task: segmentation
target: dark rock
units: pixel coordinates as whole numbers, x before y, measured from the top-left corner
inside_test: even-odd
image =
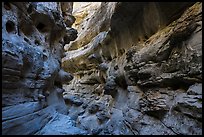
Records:
[[[115,96],[117,93],[117,88],[116,87],[117,85],[115,81],[115,77],[113,76],[111,76],[107,78],[107,81],[104,87],[104,94],[110,95],[114,97],[115,97]]]
[[[71,81],[73,78],[72,74],[69,73],[64,71],[64,70],[61,69],[58,73],[57,78],[56,76],[56,81],[61,83],[65,83]]]
[[[198,119],[196,120],[202,121],[202,96],[200,95],[185,95],[181,96],[178,96],[177,102],[176,104],[173,108],[177,111],[178,111],[190,117],[191,118]]]
[[[85,84],[89,85],[100,84],[100,78],[98,74],[96,73],[91,73],[93,74],[84,77],[80,80],[80,84]]]
[[[88,106],[88,109],[89,113],[94,114],[99,111],[104,111],[106,107],[104,103],[102,102],[93,102],[92,104]]]
[[[85,109],[87,108],[88,104],[84,103],[83,102],[82,108]]]
[[[116,76],[115,80],[116,84],[124,89],[127,89],[128,83],[127,85],[126,79],[124,75],[125,74],[117,73],[116,72],[115,78]]]
[[[198,23],[201,18],[198,14],[202,11],[198,5],[193,6],[197,9],[196,14],[190,11],[185,13],[179,19],[172,23],[163,30],[161,31],[165,36],[160,37],[161,36],[161,33],[157,33],[150,39],[144,44],[146,48],[136,49],[134,46],[128,53],[128,57],[131,62],[129,62],[127,67],[125,67],[127,74],[129,78],[132,82],[132,84],[137,84],[141,86],[159,86],[164,87],[170,86],[174,88],[182,88],[186,89],[189,86],[195,83],[199,83],[200,79],[197,76],[201,74],[201,52],[192,52],[192,50],[197,50],[201,49],[199,42],[201,39],[200,35],[201,33],[200,31],[194,32],[202,26],[198,26],[196,22],[192,21],[197,19]],[[138,65],[140,64],[145,62],[145,65]],[[159,37],[162,38],[160,40],[155,37]],[[173,28],[174,31],[169,31]],[[193,44],[195,46],[189,46]]]
[[[102,130],[102,128],[97,128],[99,129],[93,129],[92,132],[93,135],[98,135]]]
[[[99,95],[102,94],[103,90],[103,85],[101,84],[99,85],[94,89],[94,93]]]
[[[141,98],[139,101],[141,111],[146,113],[146,114],[157,118],[160,119],[166,114],[167,111],[168,113],[168,106],[166,104],[166,99],[164,95],[163,96],[160,92],[157,92],[153,93],[145,93],[147,94],[145,98]]]
[[[162,124],[163,122],[165,126],[170,128],[175,133],[179,135],[198,135],[202,134],[202,129],[200,128],[201,124],[201,123],[182,114],[182,113],[176,111],[172,111],[170,115],[169,112],[165,117],[164,119],[163,117]]]
[[[66,103],[70,104],[74,104],[78,106],[82,105],[83,103],[83,101],[82,101],[77,97],[73,95],[69,96],[70,95],[64,95],[63,97]]]
[[[96,114],[97,117],[101,124],[102,123],[103,123],[109,119],[110,119],[110,114],[107,113],[109,112],[105,112],[103,111],[101,112]]]
[[[97,104],[93,104],[88,107],[88,111],[90,114],[94,114],[99,110],[99,106]]]
[[[77,34],[78,34],[77,30],[76,30],[72,28],[66,28],[66,35],[64,36],[64,40],[65,44],[67,44],[71,41],[73,41],[77,38]]]
[[[100,55],[96,53],[92,54],[88,56],[89,61],[97,63],[101,63],[102,61],[102,59]]]
[[[57,93],[61,95],[66,91],[63,89],[58,89],[57,92]]]

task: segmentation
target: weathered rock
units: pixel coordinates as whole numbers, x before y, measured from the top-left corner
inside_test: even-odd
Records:
[[[95,88],[95,89],[93,93],[100,95],[103,93],[103,85],[101,84],[99,85]]]
[[[88,59],[92,62],[93,62],[97,64],[102,62],[101,56],[99,54],[95,53],[90,55],[89,54]]]
[[[202,135],[202,33],[202,3],[186,2],[177,3],[145,2],[138,3],[120,2],[84,3],[83,10],[71,8],[76,3],[56,2],[35,2],[11,3],[5,1],[2,5],[2,67],[3,71],[2,118],[2,134],[42,134],[49,135],[56,134],[65,135],[69,134],[78,135],[88,135],[92,134],[103,135],[197,135]],[[76,19],[76,30],[70,27]],[[75,12],[76,17],[71,14]],[[62,70],[61,65],[66,71]]]
[[[65,95],[63,97],[65,101],[65,102],[71,104],[69,103],[77,105],[78,106],[82,105],[83,103],[80,99],[75,96],[71,96]]]
[[[171,86],[175,88],[184,87],[184,88],[196,82],[200,82],[201,78],[198,78],[201,73],[201,64],[200,60],[202,55],[201,52],[193,52],[202,48],[200,44],[201,40],[200,34],[198,34],[202,32],[198,29],[203,27],[197,24],[201,18],[200,14],[201,10],[201,5],[196,4],[190,8],[195,10],[190,10],[185,12],[179,19],[175,21],[159,32],[150,37],[147,42],[145,42],[143,46],[146,47],[136,52],[136,49],[127,54],[132,54],[132,69],[126,70],[133,83],[138,82],[136,83],[142,86]],[[140,65],[138,64],[145,62],[145,65]]]
[[[61,134],[62,132],[61,127],[57,128],[55,133],[50,131],[40,132],[49,122],[53,120],[57,113],[67,114],[67,109],[61,94],[65,91],[61,88],[61,84],[74,79],[71,75],[61,69],[61,59],[63,56],[63,38],[66,32],[66,26],[61,13],[60,8],[56,2],[47,2],[43,3],[39,2],[2,2],[2,59],[3,77],[2,82],[3,86],[2,91],[2,115],[3,113],[2,130],[3,134],[17,135],[41,134]],[[71,130],[67,130],[67,133],[72,132],[73,134],[84,134],[80,130],[75,127],[77,131],[74,133],[74,126],[70,125]],[[73,37],[77,34],[73,30],[69,30],[68,39],[73,41]],[[53,127],[58,127],[54,123]]]
[[[201,123],[186,116],[176,111],[175,111],[170,114],[168,113],[162,121],[163,124],[164,122],[164,125],[170,129],[175,133],[179,135],[201,135],[202,133],[202,129],[199,127],[202,127]]]
[[[87,45],[76,50],[68,51],[66,53],[66,58],[65,56],[62,60],[62,67],[66,70],[70,72],[76,72],[80,70],[85,70],[85,68],[91,69],[92,68],[97,66],[95,65],[89,64],[90,61],[86,59],[90,56],[90,55],[96,52],[97,53],[99,49],[104,42],[107,35],[108,35],[107,32],[101,32],[88,44]]]
[[[152,3],[113,3],[101,3],[101,7],[91,14],[87,14],[86,11],[81,12],[81,19],[78,15],[76,27],[80,30],[77,39],[64,47],[68,53],[63,60],[63,64],[66,70],[73,70],[69,65],[76,66],[79,70],[74,69],[79,80],[82,81],[84,89],[76,88],[72,91],[83,98],[87,99],[90,104],[83,115],[78,117],[80,126],[88,130],[90,134],[97,134],[102,135],[106,134],[111,135],[127,134],[134,135],[169,135],[192,134],[201,134],[202,125],[201,106],[202,99],[201,94],[202,73],[201,52],[202,42],[201,38],[202,26],[202,3],[162,3],[158,2]],[[87,50],[102,32],[107,32],[100,44],[96,50]],[[103,110],[100,111],[96,104],[96,101],[106,102],[104,108],[105,112],[110,112],[110,117],[103,114]],[[100,77],[103,79],[100,85],[96,81],[99,72],[103,72]],[[92,89],[90,89],[88,84],[92,82],[89,78],[95,78],[95,82],[92,83]],[[92,125],[90,127],[87,121],[91,121]],[[88,19],[82,21],[82,18]]]
[[[100,69],[98,70],[105,71],[108,69],[108,65],[105,63],[100,63],[102,64],[99,64],[98,68]]]
[[[140,110],[140,105],[141,105],[139,101],[142,97],[143,96],[143,92],[138,87],[134,86],[128,86],[127,90],[129,91],[128,96],[127,104],[129,108],[133,109]]]
[[[80,129],[76,127],[73,120],[71,120],[69,116],[64,115],[60,114],[56,114],[56,115],[46,126],[42,128],[43,129],[39,131],[41,132],[37,132],[36,135],[86,135],[87,133],[87,131]]]
[[[192,118],[198,119],[200,122],[202,119],[202,96],[200,95],[190,95],[182,94],[179,96],[178,94],[177,99],[177,101],[174,107],[174,109]]]
[[[115,77],[113,76],[111,76],[107,78],[107,81],[104,87],[104,94],[111,95],[112,97],[116,97],[115,96],[117,92],[117,88],[116,87],[117,85],[115,81]]]
[[[102,130],[102,128],[97,128],[99,129],[93,129],[92,132],[93,135],[98,135]]]
[[[73,2],[59,2],[59,3],[61,7],[62,16],[63,16],[65,23],[67,27],[71,27],[73,23],[74,23],[76,19],[75,18],[72,14],[73,8]]]
[[[71,81],[73,78],[73,76],[69,73],[68,73],[63,70],[61,68],[57,75],[56,80],[58,82],[62,83],[63,85],[63,83]]]
[[[53,108],[49,107],[46,108],[36,112],[25,115],[9,120],[4,121],[2,124],[2,132],[3,134],[16,135],[23,135],[34,134],[38,131],[44,126],[51,120],[53,116],[52,117],[53,112]],[[24,111],[26,111],[25,108]]]
[[[110,114],[107,112],[102,111],[102,112],[96,114],[97,117],[100,122],[101,123],[102,123],[108,120],[109,118],[110,120]]]
[[[96,113],[99,109],[99,106],[97,104],[93,104],[89,106],[88,109],[89,113],[92,114]]]
[[[101,83],[100,78],[100,77],[99,73],[95,72],[94,72],[90,75],[89,75],[86,77],[81,78],[80,83],[83,84],[88,84],[92,85]]]
[[[124,122],[123,121],[124,119],[123,114],[121,110],[112,108],[112,114],[111,119],[106,122],[104,128],[104,130],[99,134],[105,134],[120,135],[124,134],[128,135],[132,135],[132,134],[129,128],[125,128],[126,126]]]
[[[192,95],[202,95],[202,84],[199,84],[197,83],[189,87],[188,91],[187,89],[187,94]]]
[[[78,32],[74,29],[72,28],[66,28],[66,35],[64,36],[64,40],[65,44],[69,44],[70,41],[74,41],[77,37]]]

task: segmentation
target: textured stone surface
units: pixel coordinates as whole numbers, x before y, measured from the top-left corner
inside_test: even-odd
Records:
[[[6,134],[65,135],[202,135],[202,11],[202,3],[184,2],[177,3],[173,2],[164,3],[160,2],[141,2],[137,3],[121,2],[106,2],[91,4],[84,3],[82,10],[73,8],[74,3],[70,2],[31,2],[13,3],[3,2],[2,7],[2,86],[2,133]],[[70,26],[75,22],[78,32]],[[75,13],[76,17],[72,16],[71,12]]]
[[[202,84],[199,84],[197,83],[189,87],[188,91],[187,89],[187,94],[192,95],[202,95]]]
[[[83,101],[83,105],[77,107],[73,104],[69,104],[71,116],[75,113],[76,124],[81,128],[88,131],[88,134],[101,135],[185,135],[202,135],[202,51],[202,3],[176,3],[172,2],[166,3],[159,2],[147,3],[111,2],[103,3],[95,12],[89,14],[81,13],[81,17],[88,20],[78,20],[77,29],[80,30],[79,36],[76,40],[65,46],[66,56],[63,60],[62,64],[66,71],[70,71],[74,73],[74,78],[69,85],[63,85],[65,91],[64,96],[70,96],[75,95]],[[94,43],[98,43],[96,50],[89,50]],[[97,39],[102,33],[106,33],[102,39]],[[73,69],[69,64],[77,67]],[[104,105],[99,106],[99,102]]]
[[[130,64],[136,64],[134,65],[129,65],[133,67],[130,71],[126,66],[128,75],[131,77],[134,85],[136,83],[142,86],[152,86],[156,85],[165,86],[175,86],[175,88],[183,86],[188,86],[196,82],[201,82],[200,76],[202,71],[201,68],[202,53],[200,52],[201,46],[201,27],[203,26],[198,25],[202,17],[200,16],[201,10],[200,6],[194,6],[191,11],[187,11],[182,17],[175,21],[164,29],[152,36],[145,42],[143,46],[146,47],[138,51],[134,50],[130,50],[127,54],[133,54],[127,56],[133,56],[130,60]],[[141,67],[140,63],[144,63]]]
[[[55,2],[7,2],[3,2],[2,7],[2,76],[2,134],[5,135],[55,134],[84,134],[84,131],[74,126],[72,121],[69,120],[69,116],[66,115],[68,111],[62,96],[64,89],[62,89],[62,83],[66,83],[73,79],[72,74],[65,72],[61,67],[61,59],[64,55],[64,36],[66,35],[70,40],[74,40],[77,34],[73,30],[75,29],[67,29],[66,22],[62,15],[63,10],[59,4]],[[70,6],[66,6],[66,9],[72,10],[71,4]],[[62,122],[69,127],[64,129]],[[61,121],[55,120],[58,116]],[[59,125],[61,123],[61,128]]]
[[[49,123],[38,132],[37,131],[36,135],[85,135],[88,133],[85,131],[80,129],[75,126],[75,122],[74,121],[70,119],[70,117],[65,115],[59,114],[57,115],[50,121],[49,122]]]

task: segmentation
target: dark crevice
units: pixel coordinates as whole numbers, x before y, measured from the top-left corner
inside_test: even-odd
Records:
[[[37,29],[41,32],[46,32],[46,25],[42,23],[38,23],[36,26]]]
[[[59,82],[55,81],[54,84],[54,86],[61,88],[62,88],[62,84]]]
[[[8,2],[4,2],[4,8],[7,10],[11,10],[11,4]]]
[[[9,20],[6,24],[6,29],[8,33],[10,33],[14,31],[15,30],[15,26],[14,22],[10,21]]]
[[[177,135],[185,135],[180,133],[175,132],[172,128],[168,126],[161,120],[160,121],[163,125],[169,129],[174,133]]]
[[[124,123],[130,130],[134,135],[140,135],[138,130],[132,128],[130,123],[126,120],[123,120]],[[136,130],[137,133],[135,133]]]
[[[34,44],[35,42],[35,45],[40,45],[40,41],[39,40],[35,40]]]
[[[27,43],[31,45],[30,40],[28,38],[24,38],[24,39]]]
[[[126,82],[125,77],[126,76],[122,75],[118,77],[117,77],[115,81],[117,85],[118,85],[124,89],[127,89],[128,84]]]

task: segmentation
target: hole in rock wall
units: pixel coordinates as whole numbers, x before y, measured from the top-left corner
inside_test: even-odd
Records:
[[[34,44],[35,42],[35,45],[40,45],[40,41],[39,40],[35,40]]]
[[[14,31],[15,29],[15,25],[12,21],[8,21],[6,24],[6,29],[8,33],[10,33]]]
[[[31,4],[27,10],[28,14],[31,14],[32,12],[32,7]]]
[[[116,83],[121,87],[124,89],[127,89],[128,84],[126,83],[125,76],[123,75],[121,75],[116,78]]]
[[[22,69],[22,73],[23,71],[24,73],[22,77],[22,79],[26,76],[31,69],[32,65],[30,61],[29,62],[29,58],[24,58],[23,60],[23,64],[24,64]]]
[[[4,8],[7,10],[11,10],[11,6],[9,2],[4,2]]]
[[[37,23],[39,24],[35,27],[41,32],[45,32],[46,31],[45,28],[46,26],[42,23]]]
[[[32,34],[33,30],[33,28],[32,23],[28,22],[27,23],[24,19],[22,22],[21,20],[19,27],[21,31],[21,33],[22,31],[24,35],[28,36]]]
[[[28,38],[24,38],[24,42],[25,41],[31,45],[31,44]]]
[[[119,51],[119,55],[123,55],[125,53],[125,49],[120,49]]]
[[[43,54],[43,61],[46,61],[48,58],[49,57],[45,54]]]
[[[55,80],[54,85],[57,87],[62,88],[62,84],[60,82],[56,81]]]
[[[143,36],[146,38],[144,39],[148,39],[148,36],[147,35]]]

